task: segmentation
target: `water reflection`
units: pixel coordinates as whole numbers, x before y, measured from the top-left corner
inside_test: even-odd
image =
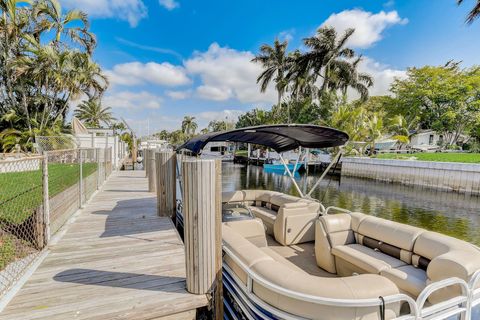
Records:
[[[347,177],[324,180],[311,196],[320,200],[326,206],[336,206],[365,213],[439,232],[460,238],[480,246],[480,197],[462,194],[431,190],[426,188],[406,186]],[[288,176],[276,173],[264,172],[262,167],[256,166],[246,166],[229,163],[223,163],[223,190],[228,191],[249,188],[267,189],[297,195],[295,188]],[[304,190],[309,190],[317,180],[320,172],[307,176],[303,174],[296,176],[297,183]]]

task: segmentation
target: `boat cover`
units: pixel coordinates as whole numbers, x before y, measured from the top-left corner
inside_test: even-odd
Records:
[[[282,124],[278,125],[266,125],[242,128],[228,131],[214,132],[194,137],[189,140],[177,149],[187,149],[196,155],[200,154],[205,145],[210,142],[220,142],[218,141],[248,143],[266,146],[280,153],[301,147],[310,148],[323,148],[341,146],[345,144],[349,138],[348,134],[332,128],[314,125],[292,124]]]

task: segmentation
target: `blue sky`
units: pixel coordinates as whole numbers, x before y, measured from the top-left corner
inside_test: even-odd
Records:
[[[95,59],[103,67],[112,84],[104,98],[104,104],[112,107],[116,116],[123,116],[140,135],[164,129],[170,130],[178,128],[184,115],[196,116],[200,129],[214,119],[227,119],[232,122],[240,113],[255,107],[268,107],[276,100],[273,88],[261,95],[255,81],[261,67],[249,62],[262,43],[272,43],[276,37],[289,40],[291,50],[302,47],[302,38],[312,35],[319,26],[329,24],[340,30],[355,26],[356,31],[349,45],[366,58],[360,68],[374,75],[376,82],[370,94],[388,94],[388,87],[395,77],[403,77],[407,67],[442,64],[451,59],[464,61],[464,67],[479,63],[480,41],[480,20],[470,26],[464,23],[467,12],[473,5],[472,0],[457,8],[455,0],[367,0],[362,1],[332,0],[300,1],[272,0],[212,1],[186,0],[60,0],[65,7],[82,9],[91,16],[91,30],[97,35],[98,43]]]

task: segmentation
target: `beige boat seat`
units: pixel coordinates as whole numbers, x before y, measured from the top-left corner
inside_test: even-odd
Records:
[[[469,243],[443,235],[418,228],[358,213],[349,213],[321,216],[316,223],[316,232],[315,249],[317,264],[322,268],[330,272],[344,276],[369,273],[382,275],[395,283],[402,292],[416,298],[429,283],[452,277],[458,277],[466,281],[480,268],[480,251]],[[430,297],[429,302],[441,301],[453,295],[459,289],[452,288],[438,292]]]
[[[307,242],[315,240],[315,228],[314,224],[318,216],[318,212],[320,208],[320,204],[316,201],[305,199],[283,194],[278,192],[263,190],[240,190],[242,191],[224,192],[222,196],[222,203],[241,203],[247,206],[257,218],[261,219],[266,229],[267,234],[274,236],[277,242],[283,245],[289,245]]]
[[[223,224],[223,244],[236,255],[240,260],[244,264],[260,277],[282,288],[304,294],[312,295],[329,299],[365,299],[391,295],[399,293],[398,289],[392,281],[379,275],[367,274],[338,278],[327,278],[314,276],[307,273],[267,247],[258,247],[244,237],[245,224],[241,225],[237,221]],[[274,291],[260,282],[254,280],[252,288],[254,294],[267,303],[283,311],[309,319],[336,320],[358,319],[367,320],[380,318],[378,307],[357,308],[351,307],[342,307],[317,304],[294,298]],[[225,262],[232,270],[241,282],[246,286],[247,280],[247,274],[228,254],[224,256]],[[386,314],[386,319],[392,319],[399,315],[399,304],[387,305]],[[258,230],[253,219],[247,221],[253,225],[253,229]]]

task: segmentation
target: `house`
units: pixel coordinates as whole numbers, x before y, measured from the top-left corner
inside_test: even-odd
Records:
[[[438,148],[439,146],[443,144],[443,135],[437,133],[433,130],[419,130],[411,136],[409,146],[414,149],[429,150]]]

